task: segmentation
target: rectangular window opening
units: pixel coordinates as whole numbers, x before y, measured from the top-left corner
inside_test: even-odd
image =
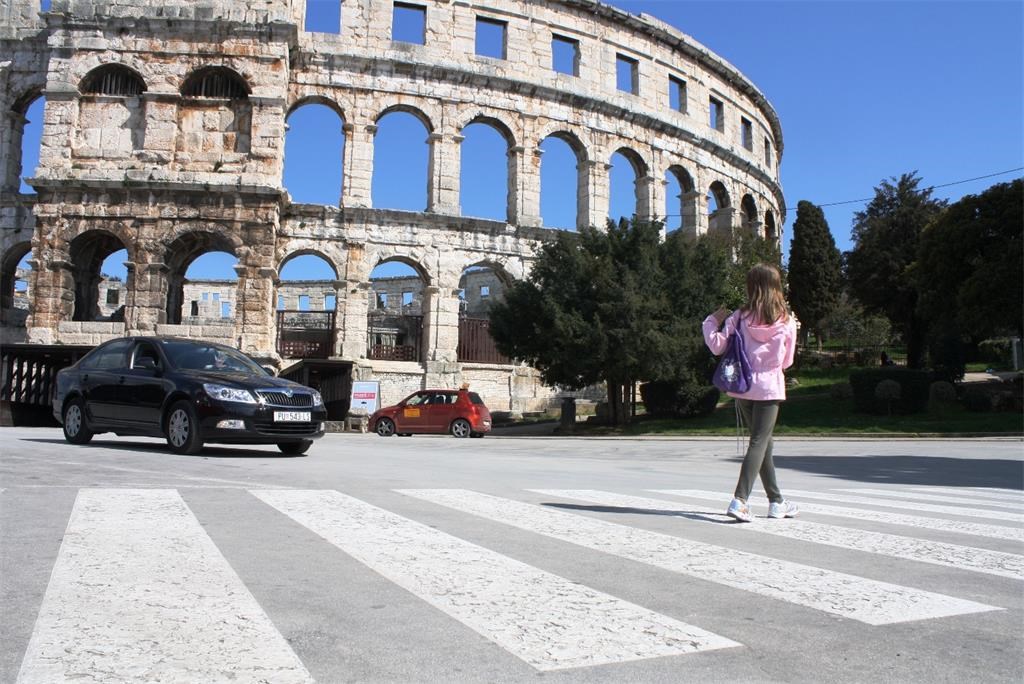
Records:
[[[326,294],[324,297],[324,311],[333,311],[336,309],[337,301],[337,296],[334,294]]]
[[[228,302],[221,302],[221,318],[231,318],[231,304]]]
[[[285,309],[285,299],[284,295],[279,295],[277,299],[277,310],[281,311]]]
[[[638,61],[634,59],[621,54],[616,54],[616,83],[618,90],[636,95],[638,94]]]
[[[506,60],[507,26],[506,22],[484,17],[476,17],[476,55]]]
[[[341,34],[341,8],[342,0],[306,0],[306,5],[303,30],[310,32],[333,34]]]
[[[119,302],[119,290],[115,289],[108,289],[106,295],[106,303],[108,304],[117,305]]]
[[[299,295],[299,311],[310,311],[310,297],[307,295]]]
[[[387,293],[379,292],[376,294],[377,300],[377,309],[385,309],[387,306]]]
[[[772,147],[770,141],[766,139],[764,142],[764,161],[765,165],[770,167],[772,164]]]
[[[409,291],[404,291],[402,294],[402,306],[409,306],[413,304],[413,292]]]
[[[669,76],[669,92],[670,106],[673,110],[684,113],[687,111],[687,99],[686,82],[681,79],[674,76]]]
[[[753,135],[752,122],[745,118],[741,118],[741,132],[742,144],[745,149],[752,151],[753,149]]]
[[[484,285],[480,287],[480,298],[486,298],[490,296],[490,290],[489,286]]]
[[[580,50],[579,42],[576,40],[557,35],[552,35],[552,69],[557,72],[577,77],[579,76]]]
[[[213,301],[215,301],[215,302],[220,300],[220,293],[213,293]]]
[[[392,41],[424,45],[425,41],[426,7],[419,5],[395,2],[393,6]]]
[[[724,131],[724,106],[722,102],[714,97],[710,97],[709,100],[710,108],[709,125],[716,130],[720,131]]]
[[[209,293],[207,292],[203,292],[201,296],[201,299],[204,301],[208,301],[209,297]]]

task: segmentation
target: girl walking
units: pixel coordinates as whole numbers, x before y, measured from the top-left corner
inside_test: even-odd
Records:
[[[781,401],[785,400],[785,382],[783,370],[793,364],[795,350],[796,324],[785,303],[779,271],[774,266],[759,263],[748,272],[746,280],[747,302],[741,309],[731,313],[721,308],[710,315],[703,321],[703,333],[707,345],[715,356],[725,353],[730,335],[742,333],[752,377],[750,389],[744,394],[729,393],[735,400],[744,423],[749,427],[750,439],[733,498],[727,511],[728,515],[743,523],[753,519],[747,502],[758,474],[769,500],[768,518],[796,517],[798,510],[797,505],[784,499],[778,486],[772,456],[772,436]]]

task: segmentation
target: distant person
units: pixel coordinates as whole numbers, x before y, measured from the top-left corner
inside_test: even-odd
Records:
[[[752,381],[750,389],[744,394],[729,394],[735,399],[737,408],[750,432],[749,443],[733,498],[727,510],[728,515],[744,523],[753,519],[747,502],[758,474],[769,500],[768,518],[796,517],[798,506],[784,498],[776,482],[776,474],[772,458],[773,432],[781,403],[786,397],[783,370],[793,365],[796,342],[796,324],[786,305],[777,268],[767,264],[758,264],[749,271],[746,278],[747,303],[739,310],[732,313],[721,307],[703,321],[703,332],[706,343],[714,355],[721,355],[726,351],[729,339],[735,333],[741,319],[743,340],[751,368]]]
[[[884,350],[880,354],[880,365],[884,367],[887,366],[894,366],[895,364],[894,362],[888,355]]]

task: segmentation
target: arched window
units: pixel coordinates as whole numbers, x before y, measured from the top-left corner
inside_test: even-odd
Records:
[[[774,216],[771,210],[766,210],[765,215],[765,238],[771,242],[775,242],[778,240],[778,236]]]
[[[4,165],[11,176],[5,185],[18,188],[18,192],[25,194],[35,194],[34,188],[26,183],[25,179],[33,175],[38,165],[45,107],[45,98],[40,96],[23,99],[23,105],[14,107],[12,149],[13,153],[10,163]]]
[[[508,200],[509,196],[509,142],[498,128],[486,122],[475,122],[462,129],[463,140],[461,146],[460,202],[462,215],[505,221],[509,218]]]
[[[225,99],[247,99],[251,90],[242,77],[232,70],[225,67],[207,67],[196,71],[188,77],[182,87],[181,92],[182,96],[191,97]]]
[[[74,284],[74,297],[72,321],[110,320],[120,306],[108,307],[105,299],[107,288],[122,289],[122,285],[126,284],[127,270],[124,264],[128,259],[128,253],[120,239],[111,233],[99,230],[92,230],[79,235],[70,244],[70,259]]]
[[[744,227],[749,229],[754,228],[758,220],[758,215],[755,202],[751,195],[747,194],[742,197],[740,208],[742,216],[742,223]]]
[[[609,217],[617,222],[621,218],[629,219],[641,212],[641,193],[639,181],[646,172],[642,161],[637,154],[624,148],[614,153],[611,158],[610,183],[610,194]]]
[[[666,232],[672,232],[681,228],[686,228],[691,235],[696,227],[692,225],[695,214],[695,197],[693,196],[694,184],[690,174],[684,169],[678,166],[672,166],[666,171],[665,178],[666,185],[665,196],[665,226]]]
[[[386,261],[377,265],[370,275],[371,288],[369,292],[367,358],[403,361],[421,361],[424,352],[423,337],[424,281],[418,271],[409,264],[399,261]]]
[[[556,133],[544,139],[541,143],[541,213],[544,226],[570,230],[575,230],[586,218],[588,182],[585,162],[586,158],[582,146],[576,138],[567,134]]]
[[[427,139],[429,131],[421,119],[415,115],[404,111],[390,111],[378,120],[374,140],[374,156],[372,186],[372,203],[374,207],[416,211],[424,211],[427,206],[427,176],[430,146]]]
[[[89,72],[80,84],[80,91],[84,94],[133,97],[139,95],[147,90],[146,84],[140,75],[128,67],[117,64],[111,64],[98,67]]]
[[[345,138],[341,117],[337,110],[330,106],[318,103],[307,103],[293,109],[287,118],[287,128],[285,136],[284,184],[294,202],[340,206]]]

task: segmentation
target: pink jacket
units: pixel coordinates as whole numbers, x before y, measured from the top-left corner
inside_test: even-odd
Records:
[[[783,370],[793,365],[796,339],[796,326],[794,316],[789,316],[788,321],[778,320],[770,325],[752,325],[752,316],[744,316],[742,330],[746,354],[751,365],[752,379],[751,389],[745,394],[728,393],[730,396],[753,400],[784,400],[786,396]],[[735,330],[741,313],[738,309],[725,320],[723,330],[719,332],[714,316],[708,316],[703,323],[703,333],[705,341],[712,353],[718,356],[725,352],[729,338]]]

